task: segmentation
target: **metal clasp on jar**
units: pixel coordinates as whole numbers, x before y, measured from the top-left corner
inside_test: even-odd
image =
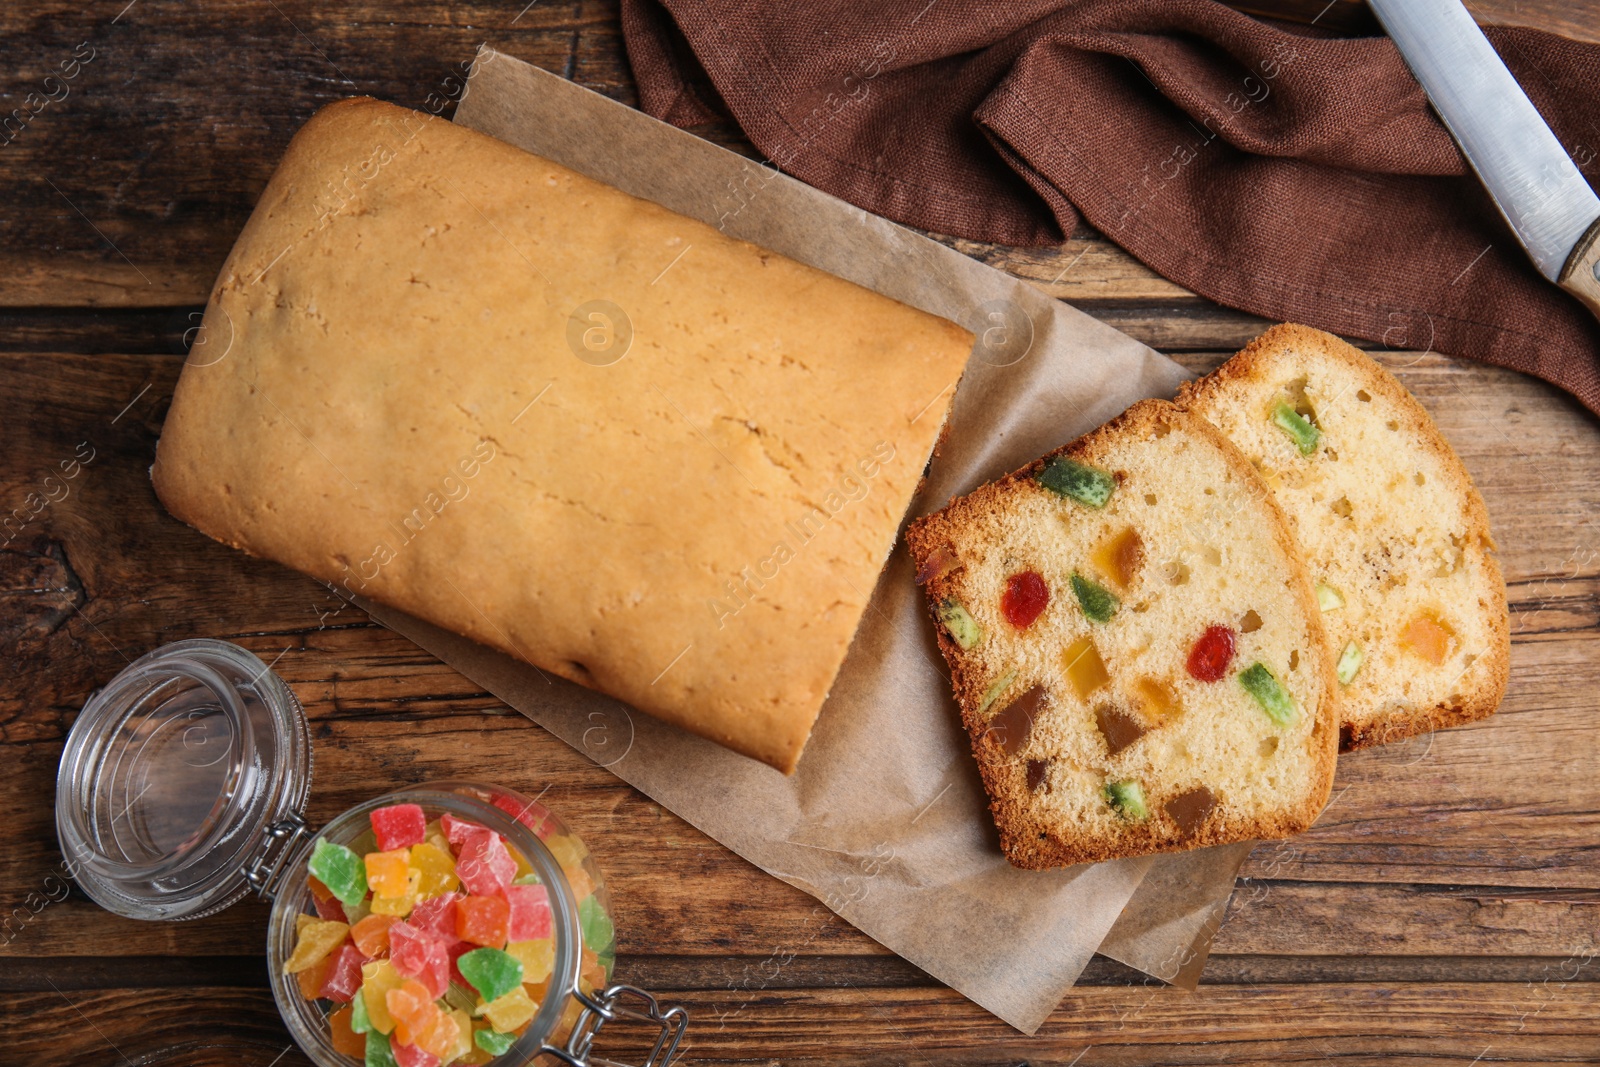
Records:
[[[574,994],[584,1006],[564,1049],[544,1045],[540,1051],[551,1054],[572,1067],[589,1067],[593,1064],[615,1064],[611,1059],[590,1061],[589,1056],[595,1037],[606,1024],[620,1019],[653,1025],[658,1029],[658,1035],[650,1054],[638,1067],[667,1067],[675,1055],[688,1023],[688,1011],[681,1006],[673,1006],[664,1010],[654,996],[636,987],[618,984],[607,988],[595,998],[579,992]],[[626,1007],[622,1002],[625,997],[640,1002],[641,1008]]]
[[[288,869],[288,861],[301,843],[313,835],[299,812],[290,811],[286,817],[263,828],[262,833],[264,840],[262,850],[241,870],[245,880],[261,899],[270,900],[274,898]]]

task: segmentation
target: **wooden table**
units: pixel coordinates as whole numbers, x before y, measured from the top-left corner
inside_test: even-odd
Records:
[[[1514,634],[1512,682],[1501,713],[1484,724],[1342,759],[1333,804],[1310,834],[1257,850],[1245,869],[1199,992],[1183,994],[1100,958],[1037,1036],[1027,1039],[861,935],[800,892],[753,868],[307,578],[216,545],[165,515],[146,475],[190,329],[220,263],[293,130],[322,103],[361,92],[421,108],[483,41],[632,103],[614,3],[411,3],[244,0],[203,6],[167,0],[82,4],[43,0],[0,10],[8,111],[32,92],[52,96],[0,149],[0,420],[5,448],[0,463],[0,594],[7,666],[0,682],[1,791],[9,835],[0,857],[4,1064],[300,1064],[266,988],[263,906],[249,902],[197,923],[141,923],[114,918],[62,883],[50,801],[61,744],[82,702],[130,659],[169,640],[225,636],[269,660],[305,702],[318,748],[313,821],[383,790],[442,776],[476,775],[539,791],[601,852],[617,902],[621,975],[692,1008],[691,1061],[818,1064],[1600,1063],[1600,619],[1600,437],[1595,420],[1555,389],[1512,373],[1412,351],[1376,351],[1437,417],[1486,495],[1508,575]],[[1054,251],[953,243],[1042,286],[1202,372],[1264,325],[1186,293],[1085,230]],[[1578,7],[1504,2],[1478,11],[1597,37],[1600,18]],[[74,455],[85,461],[72,479],[44,479]],[[1328,21],[1364,17],[1341,0]],[[704,134],[739,147],[737,132],[717,127]]]

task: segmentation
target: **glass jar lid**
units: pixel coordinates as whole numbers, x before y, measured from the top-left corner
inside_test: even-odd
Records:
[[[251,890],[248,874],[282,823],[298,824],[311,786],[312,754],[308,724],[297,699],[277,675],[248,650],[221,640],[199,639],[167,644],[132,663],[86,703],[69,734],[57,774],[56,825],[67,866],[80,886],[101,907],[129,918],[170,920],[196,918],[228,907]]]

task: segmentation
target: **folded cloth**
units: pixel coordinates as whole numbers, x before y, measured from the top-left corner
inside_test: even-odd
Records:
[[[751,4],[736,0],[622,0],[622,23],[642,106],[655,116],[685,127],[730,114],[770,163],[830,193],[902,223],[976,240],[1033,245],[1060,242],[1083,219],[1163,275],[1222,304],[1403,349],[1433,349],[1521,370],[1561,386],[1600,414],[1600,327],[1578,302],[1543,279],[1530,264],[1391,43],[1384,37],[1338,38],[1318,29],[1261,22],[1211,0],[821,0],[795,4]],[[1489,28],[1489,38],[1591,183],[1599,163],[1600,48],[1525,28]]]

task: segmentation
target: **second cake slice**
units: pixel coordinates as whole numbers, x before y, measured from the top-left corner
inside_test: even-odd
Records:
[[[1333,669],[1312,588],[1278,508],[1246,460],[1209,424],[1162,401],[1144,401],[1106,426],[912,524],[907,533],[1006,855],[1018,867],[1040,868],[1298,832],[1310,825],[1327,800],[1336,758],[1338,711]]]

